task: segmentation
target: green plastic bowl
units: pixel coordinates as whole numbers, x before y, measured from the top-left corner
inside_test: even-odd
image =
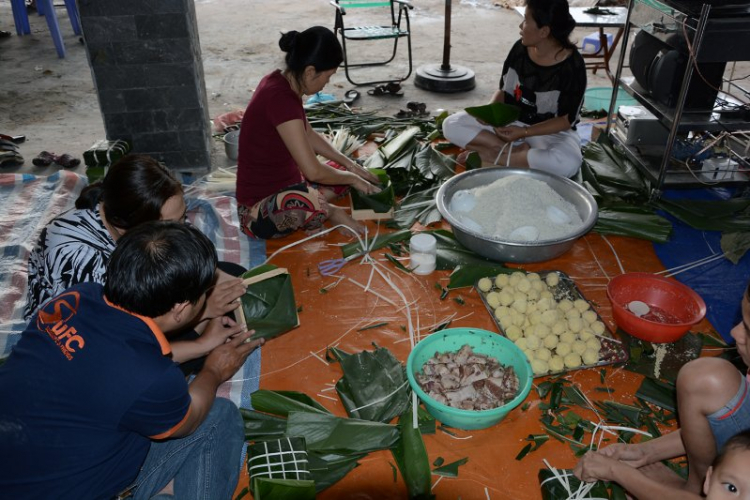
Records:
[[[613,90],[613,87],[595,87],[586,89],[584,99],[584,106],[588,111],[604,110],[608,112]],[[615,111],[621,106],[634,106],[639,104],[636,100],[625,92],[625,90],[620,89],[617,96]]]
[[[533,374],[528,358],[515,344],[503,336],[489,331],[473,328],[453,328],[439,331],[422,340],[414,347],[407,360],[407,373],[408,381],[431,415],[444,424],[460,429],[467,430],[483,429],[498,423],[513,409],[521,404],[527,396],[532,386]],[[489,410],[478,411],[457,409],[435,401],[422,390],[415,378],[414,374],[421,371],[423,364],[437,352],[457,352],[464,344],[469,344],[475,352],[493,357],[505,366],[513,366],[519,379],[519,394],[503,406]]]

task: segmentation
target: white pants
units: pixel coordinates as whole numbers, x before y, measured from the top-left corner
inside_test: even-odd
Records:
[[[531,168],[566,177],[572,177],[577,173],[582,162],[582,155],[579,136],[575,131],[569,129],[555,134],[539,136],[532,136],[518,141],[519,143],[526,142],[530,148],[527,155],[528,162]],[[451,143],[464,148],[483,130],[494,134],[494,128],[489,125],[484,125],[463,110],[446,118],[442,123],[443,134]],[[527,126],[525,123],[515,122],[511,125],[522,126]]]

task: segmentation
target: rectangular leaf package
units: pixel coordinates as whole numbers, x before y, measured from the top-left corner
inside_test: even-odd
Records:
[[[90,182],[93,182],[105,176],[107,169],[125,155],[131,150],[131,145],[126,141],[120,140],[109,141],[105,139],[98,141],[83,153],[84,162],[87,168],[86,172]]]
[[[356,220],[380,220],[392,218],[395,204],[395,193],[390,179],[386,171],[381,169],[371,168],[370,171],[377,176],[380,184],[382,188],[380,192],[370,195],[366,195],[354,190],[350,191],[352,213],[352,217]]]
[[[254,268],[242,275],[243,282],[247,288],[245,294],[240,298],[241,306],[237,309],[238,319],[256,332],[251,339],[263,338],[270,339],[287,332],[299,325],[297,310],[291,278],[287,269],[267,264]]]

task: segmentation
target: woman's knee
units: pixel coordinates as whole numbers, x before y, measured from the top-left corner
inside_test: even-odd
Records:
[[[681,368],[676,381],[677,397],[681,405],[693,401],[707,407],[708,411],[721,406],[731,399],[738,391],[741,376],[736,368],[729,362],[720,358],[699,358],[689,362]]]
[[[469,121],[469,119],[473,120],[466,112],[458,112],[446,117],[442,123],[442,129],[443,135],[447,140],[456,145],[465,148],[481,130],[481,125],[474,120],[474,124]]]

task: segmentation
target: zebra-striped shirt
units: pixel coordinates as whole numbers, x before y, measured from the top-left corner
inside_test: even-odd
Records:
[[[111,255],[115,248],[115,242],[104,225],[97,208],[92,210],[86,209],[73,209],[52,220],[42,232],[36,245],[29,258],[28,267],[28,288],[27,303],[23,313],[27,322],[41,305],[73,285],[84,282],[93,282],[104,284],[107,264]]]

